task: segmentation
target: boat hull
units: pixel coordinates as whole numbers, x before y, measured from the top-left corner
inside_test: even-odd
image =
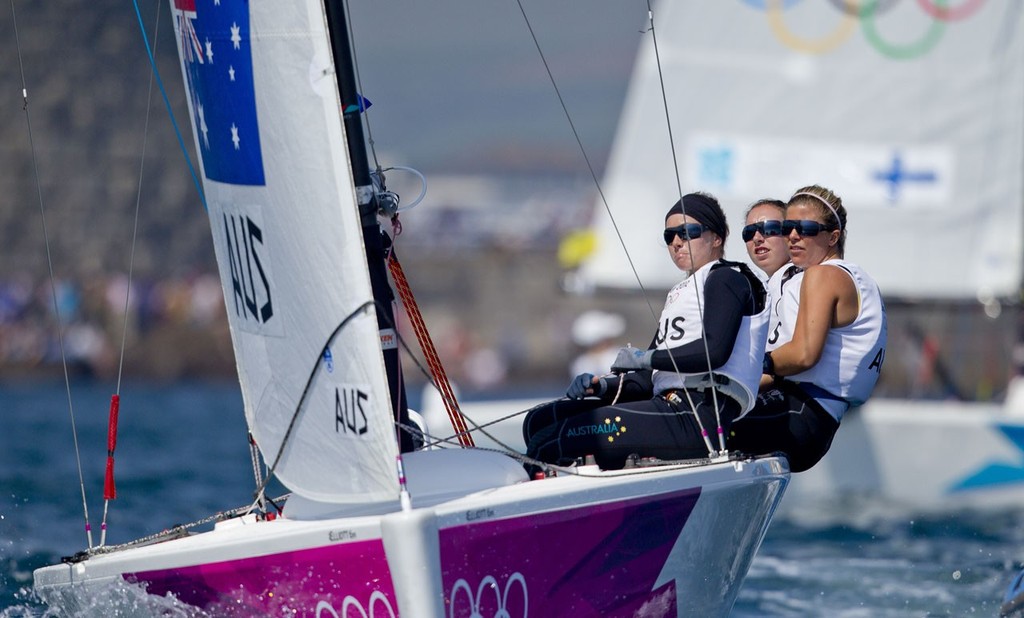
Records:
[[[1019,507],[1024,499],[1024,417],[1006,404],[874,399],[866,405],[845,415],[830,451],[822,461],[809,471],[795,475],[780,512],[787,517],[806,518],[828,510],[828,505],[846,508],[854,501],[864,504],[868,499],[878,507],[923,512],[948,512],[966,509],[995,510]]]
[[[205,533],[148,546],[93,556],[79,563],[42,568],[34,574],[37,593],[50,605],[72,610],[97,601],[96,587],[134,589],[121,600],[138,604],[142,588],[152,597],[200,608],[208,614],[238,616],[287,612],[309,616],[481,616],[626,615],[727,615],[789,479],[784,459],[767,458],[750,461],[612,472],[583,467],[584,476],[558,477],[487,490],[425,508],[376,515],[309,521],[282,518],[272,521],[234,520]]]

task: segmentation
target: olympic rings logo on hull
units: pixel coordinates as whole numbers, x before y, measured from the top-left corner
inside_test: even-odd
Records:
[[[931,23],[916,40],[906,43],[894,43],[883,38],[877,27],[877,20],[900,0],[828,0],[839,14],[839,21],[835,28],[820,37],[814,38],[802,38],[792,31],[785,22],[784,13],[786,9],[799,4],[802,0],[742,0],[745,4],[766,12],[769,25],[776,38],[788,48],[808,54],[824,54],[832,51],[844,43],[857,28],[858,22],[866,40],[874,49],[884,56],[896,60],[907,60],[917,58],[931,51],[941,39],[947,24],[968,18],[980,9],[986,0],[916,0],[917,5],[924,14],[931,18]]]
[[[450,618],[456,618],[456,610],[460,607],[457,602],[463,595],[469,601],[470,618],[484,618],[481,612],[481,604],[485,590],[489,588],[494,591],[496,608],[493,618],[512,618],[508,608],[509,594],[512,588],[513,583],[518,583],[522,592],[523,612],[522,618],[528,618],[528,594],[526,580],[522,574],[515,572],[508,579],[501,594],[498,593],[499,586],[495,577],[488,575],[480,582],[475,596],[466,579],[460,579],[454,584],[451,592],[450,609]],[[460,595],[461,590],[464,594]]]
[[[508,599],[514,583],[518,583],[522,594],[523,618],[528,617],[528,594],[526,581],[523,575],[517,572],[512,574],[506,582],[503,591],[499,595],[497,578],[489,575],[482,580],[475,594],[465,579],[458,579],[451,590],[450,614],[452,618],[456,617],[456,610],[461,607],[458,602],[463,595],[467,600],[471,618],[484,618],[481,612],[481,607],[485,591],[489,589],[494,591],[496,610],[492,618],[512,618],[508,608]],[[369,612],[356,597],[349,595],[343,598],[340,615],[328,601],[318,601],[315,610],[315,618],[348,618],[350,610],[361,618],[398,618],[387,596],[379,591],[374,591],[369,598]]]
[[[398,618],[386,595],[379,591],[373,591],[369,600],[369,612],[362,606],[361,602],[349,594],[343,599],[340,616],[331,604],[325,601],[319,601],[315,610],[315,618],[348,618],[350,610],[362,618]],[[377,613],[378,607],[382,607],[381,613]]]

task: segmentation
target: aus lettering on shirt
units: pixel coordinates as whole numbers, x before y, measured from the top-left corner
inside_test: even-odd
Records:
[[[884,360],[885,352],[885,348],[881,347],[876,351],[868,368],[869,371],[875,371],[876,373],[880,373]]]
[[[667,340],[678,341],[683,339],[685,335],[684,322],[685,324],[685,318],[681,316],[677,316],[670,319],[665,319],[659,326],[656,338],[656,344],[663,344]]]

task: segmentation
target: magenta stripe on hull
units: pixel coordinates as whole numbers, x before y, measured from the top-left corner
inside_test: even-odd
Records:
[[[378,540],[353,542],[265,556],[161,571],[150,571],[125,576],[127,580],[145,583],[150,594],[162,595],[171,593],[181,601],[204,609],[213,616],[293,615],[322,617],[356,615],[377,617],[397,615],[398,609],[395,594],[382,543]]]

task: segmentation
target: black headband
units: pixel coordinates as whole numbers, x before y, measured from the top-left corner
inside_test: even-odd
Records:
[[[719,204],[709,197],[700,194],[692,193],[686,195],[671,208],[666,215],[666,219],[674,214],[684,214],[694,219],[707,227],[725,241],[728,235],[728,226],[725,215]]]

